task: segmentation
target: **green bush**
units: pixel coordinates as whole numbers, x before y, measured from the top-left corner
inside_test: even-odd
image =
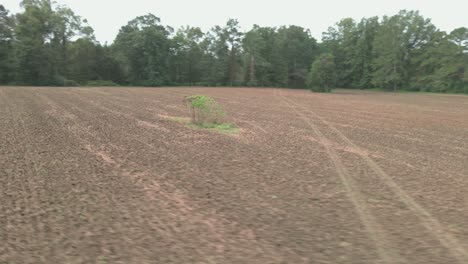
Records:
[[[73,87],[80,86],[76,81],[67,79],[66,78],[62,76],[57,74],[58,75],[54,75],[51,80],[50,85],[55,86],[66,86],[68,87],[75,86]]]
[[[334,56],[328,52],[327,54],[323,54],[318,58],[314,62],[311,67],[311,69],[307,76],[306,81],[306,86],[311,90],[315,92],[330,92],[335,87],[336,79],[336,74],[334,60]]]
[[[64,82],[64,86],[71,87],[75,87],[80,86],[76,81],[72,80],[65,80]]]
[[[224,111],[223,107],[218,104],[213,98],[207,96],[201,95],[195,95],[193,96],[185,97],[184,101],[185,101],[191,113],[191,117],[192,123],[198,125],[221,124],[221,120],[226,114]]]

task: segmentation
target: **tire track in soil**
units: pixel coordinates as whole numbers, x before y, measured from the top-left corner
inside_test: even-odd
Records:
[[[468,253],[466,250],[456,237],[446,231],[442,224],[425,209],[420,205],[405,191],[371,158],[365,155],[359,155],[374,172],[389,188],[418,218],[424,227],[435,237],[436,237],[441,244],[450,251],[453,256],[461,263],[468,263]],[[352,148],[361,149],[339,130],[323,118],[315,113],[309,108],[307,108],[281,95],[284,98],[292,104],[309,113],[315,118],[319,120],[333,131]]]
[[[389,122],[393,122],[391,129],[384,126],[380,127],[380,130],[387,132],[387,136],[406,141],[414,142],[421,145],[426,145],[429,139],[435,137],[439,139],[437,142],[431,142],[435,149],[442,147],[452,150],[454,149],[466,153],[467,149],[460,148],[460,145],[466,145],[465,140],[459,137],[454,137],[449,134],[437,133],[428,129],[416,128],[412,128],[409,131],[407,126],[395,122],[394,116]],[[339,111],[338,110],[334,113],[321,109],[322,113],[326,113],[328,117],[343,122],[354,125],[353,129],[366,129],[361,127],[368,125],[369,118],[363,115],[353,115],[352,110],[347,110],[346,116],[343,116],[343,110]],[[375,120],[375,116],[369,115],[370,119]],[[413,137],[416,133],[419,137]],[[396,131],[395,126],[399,129]],[[387,120],[385,123],[389,123]]]
[[[182,215],[169,211],[166,214],[176,218],[184,218],[179,220],[175,220],[174,223],[181,221],[196,225],[201,224],[205,227],[218,244],[216,247],[217,254],[222,254],[225,250],[229,250],[229,243],[233,243],[235,238],[231,237],[229,227],[225,225],[226,220],[220,219],[214,215],[209,215],[201,214],[191,203],[189,198],[180,193],[172,193],[164,190],[163,185],[168,186],[167,181],[163,184],[157,181],[148,182],[143,180],[144,176],[151,172],[150,168],[141,172],[135,172],[120,166],[126,161],[121,160],[117,160],[109,154],[105,150],[93,148],[91,142],[87,142],[84,138],[87,136],[91,136],[99,142],[103,142],[100,136],[90,131],[80,135],[79,128],[79,117],[67,111],[45,97],[43,99],[63,116],[73,117],[75,124],[69,127],[70,131],[77,138],[81,140],[84,147],[89,151],[101,159],[106,164],[121,172],[122,176],[133,178],[137,186],[145,190],[149,199],[155,202],[159,202],[161,197],[168,201],[172,206],[180,211]],[[284,257],[272,248],[270,248],[260,241],[246,239],[242,248],[254,249],[260,246],[265,253],[265,256],[269,256],[278,261],[282,260]],[[170,228],[175,232],[182,231],[176,226]],[[254,235],[252,230],[247,230],[248,237]],[[201,256],[206,256],[210,253],[205,251],[200,253]],[[134,164],[134,167],[143,167],[139,164]],[[174,186],[169,186],[173,189],[178,189]],[[210,243],[208,240],[201,243]],[[119,116],[120,113],[113,113]],[[219,263],[218,260],[212,263]],[[155,228],[161,228],[156,225]],[[190,214],[190,217],[185,217]]]
[[[96,107],[94,108],[99,109],[106,110],[106,109],[99,108],[98,106],[93,104],[93,107]],[[79,109],[75,107],[72,108],[78,111],[82,111],[84,109]],[[147,147],[152,148],[154,148],[155,147],[150,144],[147,144]],[[88,104],[92,104],[87,100],[81,102]],[[88,115],[92,115],[90,113],[94,113],[97,111],[91,111]],[[114,116],[121,116],[116,113],[113,113]],[[132,135],[128,135],[133,138],[131,139],[134,140],[136,140],[136,138],[134,139]],[[149,133],[148,136],[148,138],[150,138],[152,137]],[[80,103],[76,105],[83,105]],[[86,107],[82,107],[86,109],[88,108]],[[82,113],[85,114],[85,112]],[[70,107],[65,107],[68,108]],[[75,95],[74,97],[76,97]],[[105,111],[107,112],[109,111]],[[112,113],[111,111],[110,113]]]
[[[111,114],[117,117],[121,117],[123,113],[129,117],[133,116],[133,115],[121,112],[121,110],[118,111],[113,109],[113,107],[121,108],[122,107],[128,111],[132,111],[135,112],[135,109],[133,109],[129,106],[123,106],[120,104],[116,104],[105,102],[110,106],[106,106],[84,98],[79,95],[70,93],[70,96],[77,98],[81,97],[80,101],[83,103],[90,104],[97,109],[102,110]],[[250,145],[255,144],[249,139],[244,141],[244,137],[247,131],[251,130],[245,130],[241,127],[241,135],[221,135],[224,136],[228,136],[237,140],[241,143],[246,145]],[[140,139],[142,138],[133,137],[133,135],[129,135],[132,139],[141,143],[145,145],[150,148],[154,148],[154,146],[145,142]],[[81,103],[73,107],[78,111],[83,112],[81,113],[90,115],[81,108],[77,108]],[[263,136],[267,135],[266,130],[259,126],[258,127],[259,130],[263,129],[265,135],[261,135]],[[143,138],[150,138],[153,136],[148,133]],[[235,144],[236,150],[238,153],[240,146],[239,148],[239,144]],[[179,98],[173,96],[172,92],[167,96],[174,98]],[[264,136],[260,138],[256,138],[257,142],[260,139],[264,140]],[[213,132],[207,131],[206,130],[205,134]],[[294,179],[290,179],[290,181],[294,181]],[[173,130],[172,133],[176,133]]]
[[[368,233],[369,238],[375,243],[375,247],[380,259],[379,263],[385,263],[389,264],[398,263],[404,263],[403,259],[399,254],[395,252],[392,246],[388,241],[386,232],[377,222],[374,216],[370,212],[362,195],[356,183],[349,174],[346,168],[341,161],[336,152],[323,134],[306,116],[295,108],[286,103],[286,105],[292,109],[313,131],[318,138],[319,143],[324,147],[328,155],[332,161],[338,175],[346,191],[348,197],[354,206],[357,213],[360,219]],[[283,103],[290,101],[280,93],[282,91],[275,91],[276,94],[282,98]]]

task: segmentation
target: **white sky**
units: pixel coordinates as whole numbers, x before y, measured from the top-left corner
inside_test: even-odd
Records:
[[[431,18],[433,22],[438,28],[447,31],[460,27],[468,27],[468,0],[322,0],[318,1],[314,0],[216,0],[133,0],[129,1],[119,0],[57,0],[58,3],[67,5],[77,14],[88,20],[90,25],[94,28],[97,39],[102,43],[113,41],[121,26],[137,16],[152,13],[161,18],[163,24],[176,28],[185,25],[197,26],[206,31],[215,25],[223,25],[230,18],[237,18],[244,30],[250,29],[254,23],[263,26],[297,25],[311,30],[313,36],[320,41],[322,32],[343,18],[350,17],[357,19],[374,16],[393,15],[402,9],[419,10],[424,17]],[[1,4],[14,13],[18,12],[20,0],[0,0]]]

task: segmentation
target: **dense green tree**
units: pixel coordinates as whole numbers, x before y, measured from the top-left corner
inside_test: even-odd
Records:
[[[68,68],[67,78],[76,82],[82,85],[86,85],[89,81],[104,80],[119,83],[123,82],[121,69],[119,64],[113,57],[109,47],[104,47],[89,38],[80,38],[70,44],[68,48]]]
[[[164,26],[160,24],[160,19],[151,13],[147,15],[138,17],[132,20],[125,26],[121,28],[114,43],[114,47],[118,61],[122,64],[127,83],[135,85],[148,86],[161,86],[169,83],[169,63],[171,43],[169,37],[172,29]]]
[[[111,81],[120,84],[124,84],[125,82],[122,66],[117,60],[113,53],[112,48],[106,45],[102,46],[98,44],[96,47],[96,58],[95,56],[96,63],[98,80]]]
[[[15,45],[15,49],[18,62],[18,71],[19,82],[27,84],[44,85],[60,85],[66,83],[67,65],[68,67],[67,48],[72,38],[79,35],[83,35],[88,37],[92,37],[92,31],[89,26],[83,26],[87,22],[74,14],[72,10],[66,7],[58,6],[53,2],[49,0],[24,0],[20,3],[25,12],[16,15],[17,23],[15,34],[16,40]]]
[[[22,5],[24,12],[17,15],[16,37],[17,41],[15,47],[18,63],[18,75],[20,83],[35,85],[46,85],[52,83],[53,67],[53,55],[50,48],[52,36],[52,30],[53,26],[51,22],[50,24],[53,11],[50,1],[23,1]]]
[[[335,60],[334,56],[330,53],[326,53],[321,55],[315,60],[307,77],[306,84],[308,88],[316,92],[329,92],[336,87],[337,77],[336,71]]]
[[[241,60],[241,44],[243,34],[240,30],[238,21],[234,19],[229,19],[224,27],[216,26],[207,34],[208,53],[212,56],[211,60],[211,64],[207,70],[211,76],[205,80],[216,85],[239,85],[243,80],[242,71],[240,62]]]
[[[242,38],[243,34],[240,30],[239,22],[234,19],[230,19],[226,24],[225,28],[223,29],[223,33],[226,38],[228,46],[230,50],[229,63],[229,83],[231,86],[235,83],[239,83],[242,81],[240,65],[240,58]]]
[[[334,56],[337,73],[337,86],[342,87],[363,88],[367,88],[371,87],[373,54],[373,44],[380,25],[377,17],[373,17],[368,19],[364,18],[358,23],[350,18],[343,19],[334,26],[329,28],[323,35],[323,41],[327,52],[332,52]]]
[[[358,34],[356,22],[351,18],[346,18],[337,23],[334,27],[330,27],[323,35],[323,41],[334,55],[337,72],[337,85],[341,87],[351,87],[353,80],[354,61],[355,57],[353,56],[357,49]]]
[[[170,68],[171,76],[172,83],[194,85],[201,82],[203,73],[202,64],[202,60],[204,55],[203,44],[203,40],[204,34],[200,28],[192,27],[186,26],[188,27],[183,27],[177,31],[176,35],[172,39],[172,47],[171,70]]]
[[[451,88],[455,90],[455,92],[462,92],[468,93],[468,28],[462,27],[463,28],[458,28],[452,31],[449,36],[449,41],[456,44],[457,48],[453,53],[453,60],[446,64],[453,64],[455,69],[451,77]]]
[[[439,32],[429,19],[425,19],[415,11],[403,11],[391,17],[384,16],[381,22],[377,17],[362,19],[358,24],[351,19],[344,19],[324,33],[323,40],[319,47],[321,53],[331,52],[334,56],[337,74],[337,85],[341,87],[358,88],[366,88],[379,87],[396,90],[401,89],[440,91],[438,92],[451,91],[459,92],[466,88],[465,76],[467,61],[466,40],[466,29],[460,28],[449,34]]]
[[[57,6],[55,9],[51,18],[51,22],[53,26],[52,31],[51,47],[54,54],[54,74],[60,76],[67,77],[69,61],[68,56],[68,47],[73,38],[78,37],[82,37],[86,39],[94,40],[94,31],[87,25],[87,21],[76,15],[74,13],[71,9],[61,6]]]
[[[97,68],[96,53],[97,48],[95,43],[90,40],[86,39],[79,39],[70,44],[68,49],[69,59],[70,64],[68,66],[68,77],[73,80],[79,83],[84,85],[90,80],[94,80],[99,79],[96,72]]]
[[[350,53],[350,60],[351,74],[349,87],[356,88],[370,88],[372,85],[372,71],[373,73],[372,64],[374,59],[373,52],[374,47],[373,45],[376,35],[379,30],[380,25],[377,17],[373,17],[368,19],[364,18],[357,24],[355,33],[357,33],[355,45]]]
[[[383,21],[381,25],[381,29],[378,33],[374,42],[374,47],[373,76],[372,82],[376,86],[381,86],[385,88],[391,87],[395,90],[403,83],[403,49],[401,31],[398,21],[398,17],[384,17]]]
[[[273,61],[276,73],[283,77],[287,77],[285,85],[288,87],[304,87],[306,78],[310,68],[310,65],[316,56],[317,48],[316,40],[311,36],[310,31],[298,26],[290,26],[288,27],[282,27],[278,29],[278,36],[276,42],[274,45],[274,54],[278,55],[273,58]],[[285,81],[279,80],[280,83]]]
[[[96,40],[92,28],[69,8],[58,5],[52,0],[21,0],[21,13],[12,15],[0,4],[0,84],[13,83],[32,85],[81,85],[113,82],[122,85],[159,86],[165,85],[254,86],[303,88],[307,86],[325,91],[333,87],[366,89],[376,87],[396,90],[403,89],[442,92],[468,92],[468,29],[463,27],[448,33],[438,30],[431,22],[416,11],[402,11],[392,16],[364,18],[358,21],[347,17],[325,31],[321,43],[317,43],[308,30],[298,26],[284,26],[277,28],[255,26],[246,32],[242,32],[237,20],[229,19],[225,25],[212,27],[206,34],[196,27],[182,27],[174,33],[172,28],[162,25],[159,18],[151,14],[135,18],[121,28],[113,44],[101,46]]]
[[[385,88],[391,88],[394,90],[407,86],[409,88],[411,85],[411,80],[418,68],[418,61],[417,57],[424,53],[430,41],[434,36],[436,32],[436,28],[429,20],[424,18],[414,11],[403,11],[396,15],[391,17],[384,17],[374,43],[375,59],[373,64],[374,66],[373,83],[377,86]]]
[[[268,27],[261,27],[257,25],[254,25],[253,29],[247,32],[244,38],[243,42],[244,58],[243,62],[245,66],[245,79],[248,86],[272,86],[277,85],[274,83],[273,60],[273,45],[270,43],[274,43],[277,36],[278,35],[276,29]]]
[[[468,49],[466,45],[468,42],[467,28],[458,28],[448,35],[444,32],[438,32],[429,44],[427,49],[421,58],[421,65],[416,79],[418,86],[421,90],[428,90],[436,92],[446,92],[450,91],[457,92],[462,92],[468,87],[468,83],[465,77],[468,70],[468,57],[467,53]]]
[[[246,83],[250,86],[258,86],[257,78],[256,74],[257,62],[261,57],[260,52],[263,48],[265,44],[263,41],[262,37],[259,33],[259,26],[254,24],[254,28],[248,32],[247,32],[243,41],[243,48],[245,52],[245,58],[244,64],[248,65],[247,67],[248,71],[247,76],[248,82]]]
[[[4,6],[0,4],[0,83],[7,83],[13,80],[14,61],[13,50],[13,45],[14,23],[14,18],[10,16],[8,10],[6,10]]]

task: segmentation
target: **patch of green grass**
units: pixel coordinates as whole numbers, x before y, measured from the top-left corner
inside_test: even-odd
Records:
[[[241,131],[233,124],[227,123],[204,123],[199,125],[191,123],[187,118],[179,117],[167,117],[167,119],[174,122],[181,123],[192,129],[204,129],[226,134],[237,134]]]
[[[234,126],[233,124],[227,123],[224,123],[220,124],[210,124],[194,125],[199,128],[213,130],[222,133],[233,134],[237,134],[239,133],[239,129]]]

